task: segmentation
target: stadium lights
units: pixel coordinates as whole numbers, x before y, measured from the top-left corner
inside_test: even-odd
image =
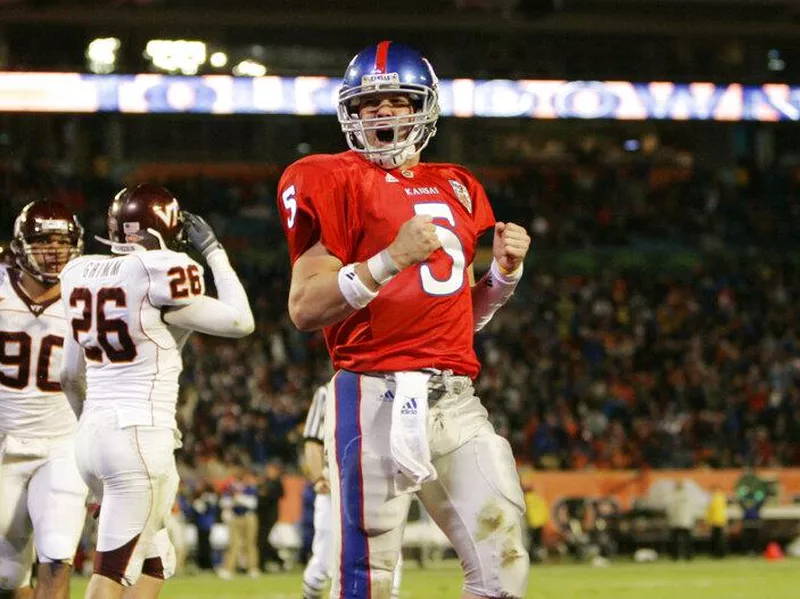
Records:
[[[209,62],[212,67],[219,68],[224,67],[228,62],[228,57],[226,53],[218,51],[211,54],[209,58]]]
[[[96,74],[108,74],[114,71],[116,64],[116,54],[120,47],[120,40],[116,38],[111,37],[109,38],[98,38],[91,41],[86,49],[85,56],[88,61],[88,67],[90,71]]]
[[[232,71],[234,75],[246,77],[260,77],[265,75],[268,69],[262,64],[254,60],[248,59],[242,61],[235,66],[234,66]]]
[[[185,75],[193,75],[197,73],[201,65],[206,62],[206,43],[199,41],[175,40],[150,40],[147,44],[144,54],[156,68],[172,73],[179,72]]]

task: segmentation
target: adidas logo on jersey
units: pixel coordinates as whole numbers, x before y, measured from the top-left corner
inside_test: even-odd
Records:
[[[397,183],[398,181],[399,180],[390,173],[387,173],[385,177],[385,182],[390,183]]]
[[[400,410],[401,415],[415,416],[418,414],[417,401],[413,398],[409,398],[403,405]]]

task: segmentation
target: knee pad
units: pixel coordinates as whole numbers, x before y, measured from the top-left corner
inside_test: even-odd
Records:
[[[76,548],[77,540],[67,535],[55,533],[51,533],[40,545],[42,549],[37,556],[40,563],[63,563],[71,566],[73,558]]]
[[[6,558],[0,558],[0,590],[14,590],[22,586],[26,586],[30,584],[31,574],[31,565]]]

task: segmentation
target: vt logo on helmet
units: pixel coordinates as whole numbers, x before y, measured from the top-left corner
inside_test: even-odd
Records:
[[[158,185],[146,183],[141,183],[121,190],[115,197],[108,210],[107,220],[109,239],[95,238],[110,245],[113,253],[122,254],[137,250],[168,249],[179,249],[183,241],[183,225],[178,201],[170,191]]]
[[[422,150],[436,133],[436,122],[439,116],[438,93],[438,80],[429,62],[416,50],[404,45],[388,41],[383,41],[358,53],[348,65],[339,94],[337,114],[341,127],[350,148],[362,154],[369,160],[385,169],[395,168]]]

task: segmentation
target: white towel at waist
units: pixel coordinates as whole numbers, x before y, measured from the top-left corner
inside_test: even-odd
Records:
[[[396,487],[399,492],[413,492],[418,491],[422,483],[436,479],[437,475],[431,461],[431,454],[427,436],[428,394],[428,384],[431,374],[422,372],[411,371],[395,373],[396,390],[392,408],[392,419],[390,435],[391,454],[399,471],[396,481]]]

